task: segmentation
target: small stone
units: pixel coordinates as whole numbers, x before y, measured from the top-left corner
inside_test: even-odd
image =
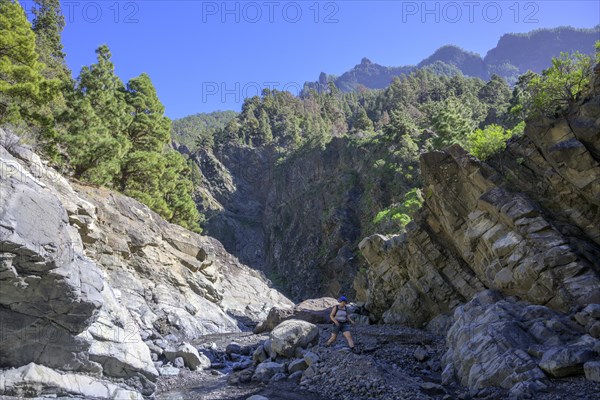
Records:
[[[226,346],[225,352],[230,355],[233,354],[241,354],[242,350],[242,347],[237,343],[233,342]]]
[[[303,374],[303,371],[295,371],[288,376],[288,380],[298,383],[301,379]]]
[[[178,342],[179,340],[176,336],[172,334],[167,334],[169,335],[164,336],[164,339],[170,342]]]
[[[593,323],[589,329],[589,333],[592,337],[600,339],[600,321],[597,321]]]
[[[553,348],[545,352],[539,365],[541,369],[551,376],[557,378],[577,374],[583,372],[583,364],[595,357],[595,352],[586,348],[574,347],[568,347],[564,348]]]
[[[279,373],[283,373],[284,369],[282,364],[278,363],[267,361],[258,365],[252,377],[252,381],[257,381],[264,382],[270,380],[275,374]]]
[[[596,382],[600,382],[600,361],[588,361],[583,366],[586,379]]]
[[[180,371],[178,368],[170,366],[164,366],[166,367],[162,367],[158,368],[158,371],[161,376],[175,376],[179,375]]]
[[[293,373],[298,371],[302,371],[308,368],[308,364],[305,359],[301,358],[302,359],[298,359],[291,362],[288,367],[288,371],[289,373]]]
[[[245,400],[269,400],[268,398],[260,395],[253,395],[249,397]]]
[[[421,362],[426,360],[429,358],[429,354],[428,353],[424,348],[420,347],[416,349],[413,354],[416,360],[421,361]]]
[[[257,349],[254,352],[252,356],[253,361],[258,364],[266,360],[268,356],[268,354],[266,353],[263,345],[259,345]]]
[[[421,389],[431,394],[438,393],[440,394],[445,392],[444,388],[440,385],[432,382],[425,382],[421,384],[420,385]]]
[[[287,377],[286,376],[284,373],[276,373],[270,380],[271,382],[275,382],[283,380]]]
[[[178,368],[182,368],[186,365],[185,364],[183,357],[176,357],[173,361],[173,363],[174,367]]]
[[[310,366],[316,363],[320,360],[319,356],[312,352],[306,352],[303,357],[307,365]]]

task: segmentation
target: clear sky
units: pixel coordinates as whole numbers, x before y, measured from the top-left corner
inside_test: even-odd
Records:
[[[152,78],[169,117],[176,118],[191,114],[226,109],[240,110],[244,95],[255,95],[258,86],[269,86],[294,92],[306,81],[316,81],[321,71],[331,74],[340,74],[358,64],[363,56],[385,66],[414,65],[444,44],[454,44],[483,55],[496,44],[502,34],[565,25],[588,29],[600,23],[600,1],[594,1],[328,1],[151,1],[95,1],[62,1],[67,23],[63,36],[68,65],[77,76],[82,66],[95,62],[94,50],[101,44],[108,44],[112,52],[117,74],[125,81],[145,71]]]

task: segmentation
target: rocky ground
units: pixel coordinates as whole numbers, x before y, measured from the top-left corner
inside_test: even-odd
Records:
[[[253,395],[262,395],[271,400],[276,399],[349,399],[503,399],[510,398],[507,390],[491,388],[473,392],[457,383],[442,384],[441,358],[445,351],[445,338],[422,330],[393,325],[355,326],[352,331],[359,350],[358,354],[351,353],[341,337],[331,349],[323,345],[331,333],[330,325],[319,325],[320,336],[318,345],[309,349],[318,356],[319,360],[304,372],[300,382],[287,378],[261,383],[253,382],[230,384],[232,376],[243,375],[245,371],[233,372],[236,362],[226,361],[229,369],[215,369],[193,372],[182,369],[178,377],[160,377],[157,386],[157,399],[162,400],[224,400],[245,399]],[[536,393],[534,398],[545,400],[569,398],[574,399],[595,399],[600,390],[600,384],[586,380],[582,375],[564,379],[546,381],[547,387]],[[243,347],[247,346],[256,347],[269,336],[244,333],[228,335],[211,335],[196,343],[201,348],[218,348],[215,353],[227,358],[226,346],[233,341]]]

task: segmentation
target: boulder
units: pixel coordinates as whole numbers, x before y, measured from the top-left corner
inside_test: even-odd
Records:
[[[588,361],[583,366],[586,379],[596,382],[600,382],[600,361]]]
[[[312,366],[314,364],[319,361],[319,356],[316,354],[312,352],[306,352],[304,355],[304,359],[308,366]]]
[[[321,324],[330,322],[329,317],[332,307],[339,303],[335,298],[325,297],[324,298],[310,299],[304,301],[296,305],[292,308],[284,308],[274,307],[270,310],[266,319],[255,328],[255,333],[260,333],[270,331],[282,322],[291,319],[303,320],[315,324]]]
[[[275,373],[270,380],[270,382],[275,382],[280,381],[286,379],[286,374],[284,373]]]
[[[192,370],[201,369],[206,369],[210,368],[211,363],[207,356],[199,353],[195,347],[188,343],[184,343],[175,349],[168,349],[164,351],[164,354],[167,359],[172,362],[176,359],[180,357],[184,360],[185,364],[188,368]]]
[[[298,371],[302,371],[309,367],[305,359],[297,359],[293,361],[288,365],[288,371],[290,374]]]
[[[21,367],[0,371],[0,395],[7,395],[21,397],[41,396],[46,397],[76,396],[86,398],[109,399],[134,399],[143,400],[143,396],[139,393],[119,386],[113,383],[85,375],[70,373],[61,373],[47,367],[32,363]]]
[[[259,345],[255,351],[254,352],[252,356],[253,361],[257,364],[262,362],[267,359],[268,356],[265,350],[263,345]]]
[[[275,374],[284,372],[284,368],[283,364],[281,364],[274,362],[267,361],[262,363],[257,366],[252,376],[252,380],[255,381],[265,382],[270,380]]]
[[[544,353],[539,365],[547,374],[554,378],[558,378],[576,374],[580,374],[584,372],[584,364],[596,357],[595,352],[588,348],[576,346],[562,347],[553,347]]]
[[[285,357],[293,357],[297,347],[305,348],[310,344],[317,344],[319,337],[319,329],[314,325],[305,321],[297,320],[289,320],[283,322],[273,329],[270,335],[271,342],[271,346],[274,352]]]
[[[293,381],[291,382],[299,383],[303,375],[303,371],[295,371],[288,376],[288,380]]]
[[[233,342],[227,345],[225,350],[226,354],[241,354],[242,352],[242,346],[237,343]]]
[[[255,367],[251,367],[240,371],[233,372],[228,376],[227,381],[230,384],[235,385],[243,383],[247,383],[251,382],[253,376],[255,371]]]
[[[583,372],[583,363],[591,358],[593,351],[589,350],[594,339],[584,334],[580,326],[572,322],[569,316],[552,310],[543,306],[534,306],[509,298],[505,298],[496,292],[484,291],[468,303],[455,309],[454,323],[448,332],[447,340],[448,350],[443,358],[443,380],[448,382],[455,376],[460,383],[476,391],[485,387],[494,386],[510,389],[521,382],[545,381],[545,372],[554,377]],[[548,348],[548,343],[554,343],[555,347]],[[542,356],[542,360],[538,361],[538,356]],[[545,343],[545,347],[538,344]]]
[[[183,358],[181,357],[176,357],[173,361],[173,366],[177,368],[181,368],[185,367],[185,363]]]

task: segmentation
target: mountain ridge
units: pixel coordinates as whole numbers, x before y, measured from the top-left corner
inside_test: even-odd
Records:
[[[462,74],[488,80],[493,73],[499,75],[513,85],[518,77],[529,70],[539,73],[549,66],[549,60],[563,52],[578,51],[592,55],[594,42],[600,39],[600,25],[590,28],[577,28],[565,26],[538,29],[525,33],[508,33],[501,36],[496,46],[488,51],[485,56],[467,50],[455,44],[449,44],[442,46],[416,65],[396,66],[385,66],[372,62],[366,57],[351,69],[338,76],[322,73],[318,82],[306,82],[308,88],[318,89],[324,83],[322,77],[327,76],[327,82],[333,82],[341,91],[353,91],[363,86],[370,89],[381,89],[389,85],[394,77],[410,73],[414,70],[432,66],[436,62],[440,62],[447,66],[457,67]],[[510,54],[515,50],[519,51],[515,54]]]

